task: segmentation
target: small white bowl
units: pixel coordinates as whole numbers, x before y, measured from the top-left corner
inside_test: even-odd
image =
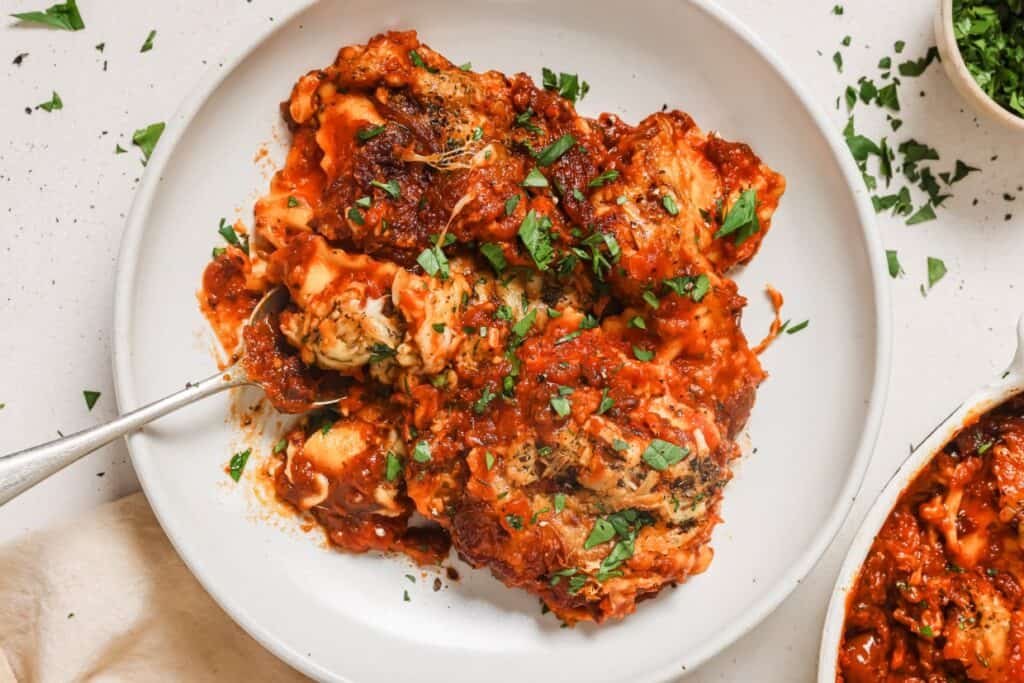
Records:
[[[976,111],[1018,132],[1024,132],[1024,117],[1018,116],[1004,108],[985,93],[971,75],[965,64],[955,37],[953,25],[953,0],[938,0],[938,10],[935,16],[935,30],[937,45],[944,69],[955,87]]]
[[[999,379],[977,391],[932,431],[896,471],[872,505],[860,526],[844,560],[832,593],[827,611],[819,654],[818,683],[836,683],[839,650],[850,594],[871,546],[900,496],[917,475],[946,444],[972,419],[989,411],[1024,391],[1024,315],[1017,325],[1017,351],[1006,372]]]

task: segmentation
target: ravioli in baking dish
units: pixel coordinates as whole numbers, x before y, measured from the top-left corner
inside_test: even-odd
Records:
[[[407,32],[392,32],[340,50],[333,65],[301,76],[281,110],[294,139],[286,163],[255,207],[255,228],[248,251],[234,245],[217,255],[205,272],[202,306],[217,330],[234,330],[259,296],[275,285],[287,286],[292,302],[276,321],[245,329],[246,362],[280,410],[303,412],[325,377],[340,381],[345,396],[334,412],[312,414],[277,445],[271,473],[278,495],[321,522],[333,544],[350,551],[402,551],[420,562],[438,562],[452,545],[462,559],[538,596],[566,623],[624,617],[643,599],[706,569],[713,555],[709,542],[741,431],[765,374],[739,327],[745,301],[726,273],[755,256],[786,184],[746,146],[703,131],[684,112],[655,112],[633,127],[611,114],[582,118],[574,107],[589,87],[574,75],[545,72],[541,87],[525,74],[480,73],[453,64]]]

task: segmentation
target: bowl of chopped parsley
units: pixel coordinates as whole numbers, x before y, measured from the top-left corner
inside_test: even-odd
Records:
[[[935,29],[938,46],[944,68],[958,90],[978,111],[1012,128],[1024,132],[1024,0],[940,0]]]

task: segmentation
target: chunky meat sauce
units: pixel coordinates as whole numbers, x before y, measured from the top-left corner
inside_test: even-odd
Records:
[[[580,82],[565,73],[541,88],[528,76],[464,70],[420,42],[414,32],[392,32],[340,50],[333,65],[301,76],[281,111],[293,135],[288,160],[257,204],[250,252],[230,248],[209,265],[201,298],[218,332],[239,324],[263,291],[286,286],[292,302],[271,328],[246,333],[246,352],[279,410],[305,410],[310,397],[307,370],[346,378],[345,399],[334,409],[311,414],[276,447],[272,474],[279,496],[316,517],[340,549],[406,552],[421,562],[437,561],[451,546],[471,564],[489,568],[501,581],[537,594],[565,622],[625,617],[643,599],[706,568],[712,557],[709,542],[741,431],[765,374],[739,327],[745,301],[727,272],[754,257],[786,184],[747,147],[704,132],[678,110],[650,115],[634,127],[607,113],[591,120],[576,113]]]
[[[1024,397],[1017,397],[963,429],[918,475],[902,495],[873,544],[850,597],[838,664],[837,680],[848,683],[885,682],[943,683],[957,681],[1024,682],[1024,553],[1021,548],[1024,519]]]

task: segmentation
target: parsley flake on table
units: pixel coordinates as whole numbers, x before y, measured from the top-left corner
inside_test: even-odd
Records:
[[[936,217],[934,210],[931,204],[925,204],[916,212],[907,219],[906,226],[915,225],[935,219]]]
[[[844,7],[838,4],[834,6],[832,10],[832,14],[835,15],[839,16],[844,14]]]
[[[67,0],[66,2],[53,5],[43,11],[36,11],[21,13],[17,13],[10,15],[23,22],[40,24],[68,31],[77,31],[86,28],[75,0]]]
[[[132,139],[133,144],[140,148],[144,156],[143,163],[145,164],[150,158],[156,145],[165,129],[165,122],[158,122],[141,129],[136,130],[133,134]]]
[[[941,280],[946,275],[947,270],[943,260],[929,256],[927,260],[928,288],[931,288]]]
[[[60,97],[56,91],[52,91],[52,96],[49,101],[38,104],[35,108],[50,112],[54,110],[59,110],[63,109],[63,103]]]
[[[915,60],[909,60],[904,62],[899,65],[898,70],[900,75],[906,77],[916,77],[921,75],[928,67],[932,62],[939,58],[938,47],[932,46],[927,51],[925,56]]]
[[[838,72],[841,73],[843,72],[843,59],[841,53],[838,51],[834,53],[832,60],[835,65]]]
[[[157,30],[151,30],[147,36],[142,46],[141,45],[140,53],[144,53],[149,51],[153,49],[153,42],[157,34]]]
[[[100,397],[101,397],[101,392],[90,390],[83,390],[83,396],[87,407],[89,411],[91,411]]]
[[[894,279],[904,274],[902,267],[898,259],[897,251],[893,250],[886,250],[886,258],[889,275]]]
[[[247,449],[236,453],[231,457],[229,464],[229,475],[235,482],[239,481],[251,453],[251,449]]]

